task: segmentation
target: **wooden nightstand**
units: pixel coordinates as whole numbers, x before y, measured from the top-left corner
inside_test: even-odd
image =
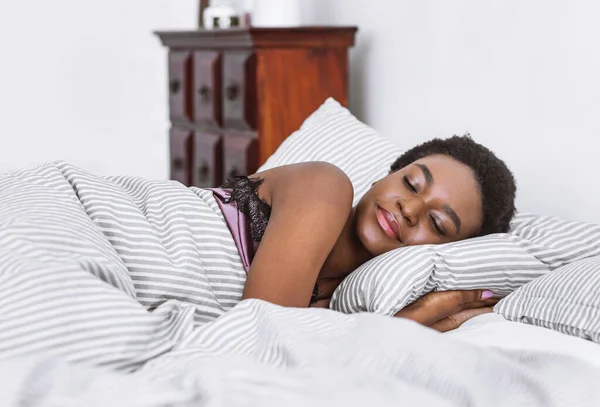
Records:
[[[156,33],[168,50],[168,81],[171,128],[170,143],[171,178],[187,185],[206,187],[218,186],[229,176],[253,173],[302,122],[330,96],[346,106],[348,98],[348,50],[353,44],[357,27],[299,27],[295,28],[261,28],[164,32]]]

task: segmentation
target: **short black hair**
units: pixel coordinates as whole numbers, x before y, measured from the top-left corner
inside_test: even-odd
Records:
[[[515,210],[516,183],[513,175],[504,162],[497,157],[492,151],[482,145],[475,142],[468,133],[462,136],[455,136],[445,139],[433,139],[408,150],[397,159],[391,166],[391,171],[394,172],[405,167],[419,159],[433,155],[446,155],[468,166],[472,171],[479,188],[482,201],[482,226],[473,237],[496,233],[503,233],[508,232]]]

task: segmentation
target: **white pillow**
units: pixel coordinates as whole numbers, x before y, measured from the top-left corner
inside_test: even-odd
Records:
[[[361,122],[346,109],[330,97],[324,104],[307,119],[298,130],[288,137],[258,171],[259,172],[278,166],[302,162],[321,161],[332,163],[342,169],[349,176],[354,188],[354,205],[370,187],[373,182],[385,176],[389,172],[390,166],[402,152],[397,146],[368,126]]]

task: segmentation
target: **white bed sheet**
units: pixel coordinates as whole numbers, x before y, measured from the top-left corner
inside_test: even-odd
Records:
[[[600,369],[577,359],[549,353],[487,348],[439,334],[410,321],[369,314],[345,315],[328,310],[283,308],[257,300],[245,300],[216,320],[194,329],[171,350],[151,360],[135,372],[125,373],[104,368],[64,363],[64,359],[39,355],[0,361],[0,405],[13,406],[142,406],[146,407],[187,406],[217,407],[228,406],[366,406],[479,406],[596,407],[600,405]],[[472,331],[477,324],[485,331],[508,326],[502,322],[485,323],[479,319],[470,323]],[[467,326],[452,336],[469,336]]]
[[[557,354],[572,357],[600,367],[600,344],[564,334],[545,328],[506,320],[503,316],[493,313],[489,313],[474,318],[468,321],[458,329],[447,333],[445,335],[481,346],[499,348],[507,350],[551,352]]]

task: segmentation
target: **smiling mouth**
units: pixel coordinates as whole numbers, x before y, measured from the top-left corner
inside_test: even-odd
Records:
[[[399,227],[397,222],[393,215],[388,211],[378,206],[376,209],[376,217],[379,224],[383,231],[389,236],[401,242],[402,243],[399,233]]]

